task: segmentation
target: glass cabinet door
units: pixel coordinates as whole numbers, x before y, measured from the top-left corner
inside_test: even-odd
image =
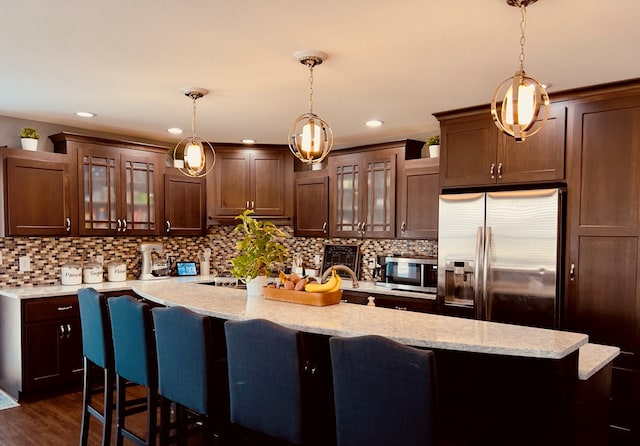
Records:
[[[130,153],[135,151],[108,146],[86,145],[77,153],[83,164],[79,165],[80,184],[83,190],[79,197],[81,213],[80,231],[81,235],[152,235],[160,233],[159,221],[158,194],[159,189],[158,172],[161,167],[161,156],[154,153]]]
[[[394,188],[392,187],[395,167],[392,168],[392,161],[391,159],[376,161],[368,161],[366,164],[367,188],[367,209],[366,226],[364,229],[365,234],[377,233],[384,233],[393,236],[394,220],[395,216],[394,209]]]
[[[138,233],[143,232],[153,232],[157,229],[156,213],[155,180],[155,164],[150,161],[142,161],[124,160],[125,190],[126,230]]]
[[[82,154],[83,201],[81,205],[83,210],[80,232],[84,234],[116,231],[118,222],[116,192],[117,176],[117,159],[112,157],[95,156],[88,154]]]
[[[360,166],[358,162],[351,163],[345,162],[335,166],[336,184],[335,234],[338,236],[360,236],[359,231],[361,226],[360,191]]]

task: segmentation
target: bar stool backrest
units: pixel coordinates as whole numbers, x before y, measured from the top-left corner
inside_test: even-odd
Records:
[[[434,444],[434,421],[436,402],[434,356],[432,352],[406,346],[384,337],[370,335],[351,338],[334,337],[330,339],[330,346],[333,376],[338,446],[349,446],[375,444],[386,445],[396,444],[406,446],[417,445],[424,446]]]
[[[244,321],[226,321],[225,326],[229,380],[229,386],[231,421],[245,427],[294,444],[301,444],[303,440],[302,417],[303,417],[301,379],[302,374],[301,357],[301,336],[299,332],[262,319],[255,319]]]
[[[120,297],[113,297],[108,300],[108,305],[111,317],[111,324],[114,348],[115,370],[118,375],[132,382],[148,387],[156,387],[156,360],[151,311],[149,305],[141,302],[130,296],[125,295]]]
[[[152,312],[156,333],[156,347],[158,367],[158,386],[159,392],[163,397],[180,404],[201,414],[209,414],[210,410],[209,394],[210,390],[210,380],[213,372],[209,358],[211,354],[210,339],[210,322],[207,316],[201,315],[182,307],[170,307],[166,308],[154,308]]]
[[[105,296],[99,293],[94,288],[83,288],[78,290],[78,296],[81,324],[83,355],[93,363],[103,368],[111,368],[113,365],[113,348],[109,318]]]

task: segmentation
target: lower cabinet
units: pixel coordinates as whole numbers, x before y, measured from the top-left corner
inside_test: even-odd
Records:
[[[419,298],[368,293],[364,291],[343,290],[342,302],[367,305],[371,302],[377,307],[394,309],[408,311],[412,311],[428,313],[434,313],[436,308],[436,300],[432,300]],[[370,302],[369,298],[372,298]]]
[[[57,297],[18,299],[0,295],[0,387],[15,399],[31,399],[81,386],[83,370],[83,359],[80,315],[77,294],[71,294]],[[106,298],[123,295],[135,295],[130,290],[104,292]]]
[[[23,374],[22,393],[28,394],[81,383],[83,368],[81,330],[77,296],[67,296],[58,298],[36,299],[23,302]]]

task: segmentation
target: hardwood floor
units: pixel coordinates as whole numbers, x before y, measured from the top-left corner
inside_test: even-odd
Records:
[[[66,446],[79,444],[82,407],[82,391],[76,391],[71,393],[40,400],[35,402],[21,402],[21,406],[0,411],[0,446]],[[101,424],[93,418],[90,426],[89,445],[99,445],[101,441]],[[132,428],[138,432],[144,432],[145,414],[138,414],[127,419],[127,426]],[[201,445],[201,439],[195,437],[189,441],[189,446]],[[129,441],[125,440],[124,445],[132,445]],[[114,444],[114,434],[112,434],[112,444]]]

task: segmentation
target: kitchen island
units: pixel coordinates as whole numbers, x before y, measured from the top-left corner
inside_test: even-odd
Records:
[[[591,348],[586,335],[581,334],[395,310],[343,303],[324,307],[315,307],[248,297],[245,290],[202,284],[208,279],[196,277],[89,285],[111,295],[132,292],[158,305],[180,305],[211,317],[221,335],[224,320],[263,318],[305,332],[305,347],[315,391],[314,411],[321,444],[332,444],[334,431],[328,337],[335,336],[381,335],[411,346],[432,349],[436,356],[440,413],[439,422],[443,444],[467,445],[480,444],[578,444],[584,438],[601,438],[608,425],[606,410],[594,418],[591,406],[607,405],[610,388],[610,363],[617,353],[617,348]],[[74,294],[78,287],[42,287],[0,291],[3,312],[11,304],[30,303],[35,299]],[[584,389],[598,398],[586,398],[579,393]],[[598,383],[598,392],[591,389],[593,383]],[[588,415],[589,423],[580,422]],[[6,353],[6,338],[2,347]]]

